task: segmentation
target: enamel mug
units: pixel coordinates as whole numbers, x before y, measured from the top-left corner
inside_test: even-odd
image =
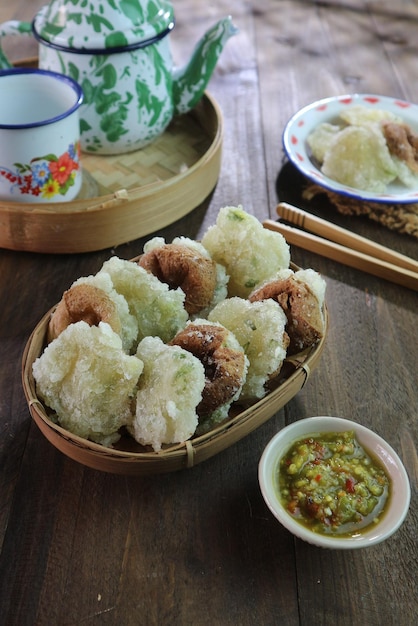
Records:
[[[80,131],[79,108],[83,100],[82,88],[72,79],[55,72],[36,69],[11,69],[0,72],[0,201],[33,202],[43,202],[54,203],[73,200],[81,189],[82,175],[80,164]]]

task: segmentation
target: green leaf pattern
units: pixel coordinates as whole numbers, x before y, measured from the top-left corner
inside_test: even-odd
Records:
[[[27,22],[15,20],[10,20],[0,25],[0,69],[9,69],[13,67],[13,65],[9,60],[2,50],[1,41],[2,37],[9,35],[32,35],[32,26],[30,22]]]
[[[49,41],[59,35],[65,35],[66,31],[70,31],[73,24],[77,26],[79,32],[104,34],[107,47],[123,45],[124,33],[117,28],[115,18],[123,14],[131,24],[131,32],[140,38],[143,33],[148,31],[148,25],[152,24],[156,18],[161,17],[161,3],[154,0],[143,2],[136,0],[61,0],[65,14],[65,20],[62,20],[61,13],[56,10],[56,6],[45,6],[45,35]],[[165,10],[169,7],[169,3],[164,1],[163,5]],[[68,37],[68,45],[71,46],[70,37]]]
[[[167,37],[157,43],[141,49],[120,53],[91,55],[85,68],[80,68],[80,55],[60,52],[49,48],[47,58],[51,69],[56,69],[73,78],[82,85],[84,100],[80,110],[80,119],[81,139],[83,151],[112,154],[140,149],[162,133],[173,117],[172,90],[172,61]]]
[[[175,114],[181,114],[186,112],[195,106],[200,99],[207,86],[222,50],[226,42],[232,35],[236,34],[237,30],[233,24],[229,16],[216,23],[212,28],[207,31],[205,35],[198,43],[195,48],[188,64],[174,71],[173,82],[173,94],[174,110]]]

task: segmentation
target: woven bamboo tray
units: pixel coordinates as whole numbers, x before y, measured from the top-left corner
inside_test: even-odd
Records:
[[[310,374],[317,365],[323,349],[328,327],[328,316],[325,308],[325,329],[324,338],[312,348],[286,359],[279,378],[265,397],[246,408],[237,406],[232,407],[228,419],[206,434],[194,437],[184,443],[168,446],[159,452],[149,451],[138,444],[130,436],[123,436],[118,443],[117,449],[107,448],[72,434],[53,422],[49,417],[46,409],[37,397],[35,382],[32,373],[32,364],[44,349],[47,328],[52,309],[41,320],[34,330],[25,347],[22,364],[22,378],[24,391],[32,417],[41,431],[53,446],[72,459],[91,468],[116,474],[135,475],[153,474],[171,472],[192,467],[210,458],[243,438],[269,419],[295,396],[306,382]]]
[[[216,101],[206,92],[198,105],[189,113],[175,118],[162,136],[148,146],[135,152],[121,155],[101,156],[82,153],[83,183],[78,199],[67,203],[21,203],[0,201],[0,247],[14,250],[47,253],[78,253],[100,250],[131,241],[156,231],[179,219],[200,205],[210,194],[216,185],[220,171],[223,130],[222,114]]]

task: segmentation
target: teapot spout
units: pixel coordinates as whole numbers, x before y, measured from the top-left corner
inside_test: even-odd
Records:
[[[188,112],[196,105],[203,95],[205,89],[211,77],[216,64],[225,44],[230,37],[238,33],[238,29],[233,25],[230,15],[218,22],[210,29],[206,32],[196,46],[188,63],[184,66],[179,68],[175,68],[173,72],[173,92],[174,114],[182,114]]]

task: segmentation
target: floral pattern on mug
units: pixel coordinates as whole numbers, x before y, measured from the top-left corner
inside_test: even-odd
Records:
[[[39,196],[46,199],[50,199],[59,194],[65,196],[69,188],[74,185],[76,172],[79,168],[80,154],[80,142],[76,142],[69,145],[68,150],[58,157],[54,154],[50,154],[32,159],[29,164],[14,163],[15,171],[0,166],[0,175],[11,183],[11,194],[17,190],[22,195],[26,194],[35,196]]]

